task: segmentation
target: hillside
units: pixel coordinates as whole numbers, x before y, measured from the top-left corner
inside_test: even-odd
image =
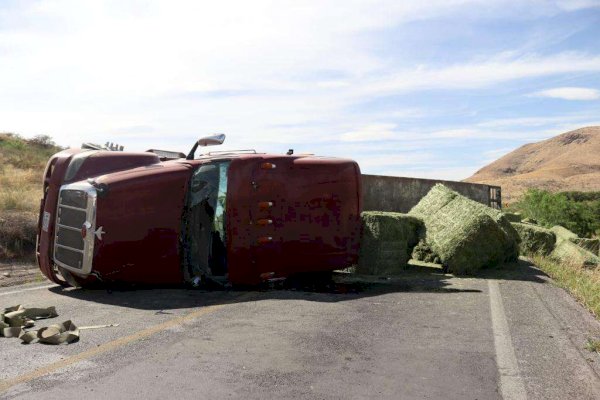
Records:
[[[536,188],[553,192],[562,191],[600,191],[600,126],[593,126],[574,130],[540,142],[527,144],[507,154],[501,158],[476,172],[473,176],[469,177],[464,181],[497,185],[502,186],[503,201],[509,203],[517,199],[529,188]]]
[[[40,136],[27,140],[13,134],[0,133],[0,260],[9,258],[20,257],[26,254],[32,254],[31,248],[35,242],[35,233],[39,203],[42,193],[42,176],[49,157],[62,149],[57,146],[46,136]]]

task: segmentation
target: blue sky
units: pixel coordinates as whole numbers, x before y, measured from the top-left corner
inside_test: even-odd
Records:
[[[248,148],[271,152],[295,151],[354,158],[366,173],[453,179],[464,179],[484,165],[519,146],[583,126],[600,124],[600,0],[534,0],[324,1],[94,1],[62,0],[41,2],[0,0],[0,130],[24,135],[51,134],[59,144],[77,146],[84,142],[118,142],[130,150],[160,148],[187,151],[197,137],[218,132],[227,133],[225,149]]]

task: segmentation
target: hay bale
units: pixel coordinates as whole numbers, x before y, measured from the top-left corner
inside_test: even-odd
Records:
[[[511,222],[522,222],[522,216],[520,213],[516,212],[515,213],[511,212],[504,212],[503,214],[508,221]]]
[[[555,233],[557,240],[558,241],[574,239],[578,239],[578,235],[571,231],[559,225],[557,225],[550,228],[551,231]]]
[[[368,211],[361,214],[362,226],[361,244],[357,269],[356,273],[377,275],[398,273],[406,266],[412,250],[418,243],[423,234],[423,222],[418,218],[404,214],[391,212]]]
[[[414,248],[411,255],[412,259],[429,263],[434,263],[439,264],[441,261],[438,255],[434,253],[428,243],[422,238]]]
[[[595,268],[600,267],[600,257],[586,250],[569,240],[558,240],[553,251],[551,252],[550,257],[563,264],[571,265],[579,267],[590,267]]]
[[[518,244],[520,240],[519,235],[500,211],[491,208],[460,195],[441,184],[437,184],[430,191],[409,213],[423,219],[426,229],[426,241],[440,258],[442,263],[447,266],[449,271],[458,274],[471,274],[484,266],[489,266],[506,261],[515,260],[518,256]]]
[[[529,255],[548,255],[553,250],[556,240],[555,234],[550,230],[537,226],[537,225],[513,222],[512,225],[518,233],[521,239],[520,248],[521,253]]]
[[[593,254],[600,256],[600,239],[591,239],[581,238],[573,232],[559,225],[555,225],[551,229],[556,235],[558,241],[568,241]],[[570,246],[565,246],[565,248],[570,248]]]
[[[569,240],[580,247],[594,254],[596,254],[600,256],[600,239],[578,238],[580,237],[576,238],[570,238]]]

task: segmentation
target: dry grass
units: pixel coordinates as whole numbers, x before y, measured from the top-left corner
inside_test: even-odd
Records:
[[[38,139],[26,140],[16,135],[10,134],[0,134],[0,260],[27,258],[33,258],[37,221],[37,215],[42,194],[42,176],[47,162],[50,156],[60,150],[50,142]]]
[[[568,291],[581,303],[593,313],[596,317],[600,318],[600,268],[587,268],[580,266],[557,262],[544,257],[536,256],[534,259],[534,263],[547,274],[552,277],[558,286],[562,287]]]
[[[42,193],[42,189],[41,185],[43,170],[31,169],[21,169],[9,164],[0,166],[0,212],[7,211],[38,212],[39,203]]]

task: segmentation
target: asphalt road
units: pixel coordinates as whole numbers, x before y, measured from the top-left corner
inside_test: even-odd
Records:
[[[82,331],[79,343],[57,346],[37,344],[22,345],[18,339],[0,338],[0,397],[13,399],[124,398],[240,398],[363,399],[367,398],[412,399],[600,399],[600,356],[585,349],[587,338],[600,338],[600,324],[565,292],[551,284],[540,271],[524,264],[500,271],[494,270],[479,278],[455,278],[430,268],[392,279],[348,284],[352,279],[340,277],[334,290],[322,292],[287,290],[212,292],[161,288],[121,291],[64,290],[46,283],[0,289],[0,305],[56,306],[60,317],[36,322],[38,327],[70,319],[80,326],[118,323],[118,327]]]

